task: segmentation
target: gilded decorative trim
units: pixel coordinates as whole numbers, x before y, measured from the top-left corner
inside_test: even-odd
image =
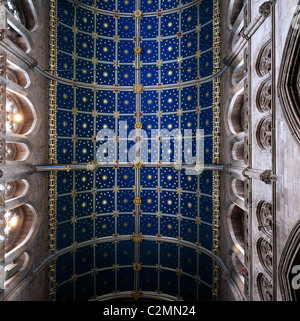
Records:
[[[50,80],[49,83],[49,147],[48,156],[49,164],[57,164],[56,145],[57,138],[56,135],[56,120],[57,106],[56,102],[57,88],[57,82],[54,80]],[[49,181],[48,194],[49,200],[48,204],[49,210],[49,255],[55,254],[56,250],[56,230],[57,226],[56,213],[57,185],[57,174],[53,170],[49,175]],[[57,17],[57,0],[50,0],[49,16],[49,45],[50,49],[49,54],[49,68],[52,75],[57,76],[57,26],[58,22]],[[56,263],[54,259],[49,266],[49,271],[48,275],[49,279],[49,298],[52,302],[56,300],[56,290],[57,286],[56,279]]]
[[[182,301],[182,300],[174,296],[160,292],[143,291],[143,298],[145,299],[167,301]],[[123,292],[119,292],[103,295],[96,297],[89,301],[110,301],[118,299],[128,298],[132,299],[132,293],[134,292],[125,291]]]
[[[220,78],[215,78],[213,81],[213,115],[214,119],[213,140],[213,164],[220,164]],[[212,226],[213,236],[212,253],[219,257],[219,240],[220,218],[220,176],[218,171],[213,171],[213,215]],[[214,74],[220,70],[220,11],[219,0],[214,0],[213,27],[213,34]],[[219,267],[214,260],[213,263],[213,275],[212,290],[213,300],[216,300],[218,294]]]

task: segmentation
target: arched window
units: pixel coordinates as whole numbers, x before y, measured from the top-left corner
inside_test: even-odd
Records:
[[[257,282],[258,290],[260,297],[262,301],[272,301],[273,295],[273,287],[271,281],[262,273],[260,273],[257,278]]]
[[[8,135],[13,134],[28,135],[32,131],[35,124],[35,119],[32,108],[29,104],[28,98],[23,100],[23,97],[10,94],[8,94],[6,100],[6,132]]]
[[[234,69],[232,77],[232,82],[233,86],[235,86],[243,80],[245,75],[244,72],[244,60],[243,60],[237,65],[238,66]]]
[[[263,77],[271,72],[272,64],[272,50],[271,41],[268,41],[262,48],[258,56],[256,68],[257,72],[260,77]]]
[[[35,213],[33,209],[30,205],[26,204],[13,209],[7,210],[4,216],[5,218],[5,234],[6,238],[5,247],[5,252],[7,253],[11,251],[15,251],[19,247],[28,241],[32,233],[35,223],[36,217]]]
[[[21,132],[24,124],[24,115],[22,110],[17,100],[10,95],[8,95],[6,99],[6,133],[9,134],[17,134]]]
[[[272,220],[273,222],[272,215],[272,205],[268,202],[264,201],[260,201],[257,207],[257,218],[259,225],[259,230],[260,230],[264,231],[267,235],[271,236],[272,230]]]
[[[271,79],[267,79],[267,80],[263,82],[259,88],[257,95],[257,99],[256,101],[258,110],[261,112],[268,112],[271,110],[272,106],[271,107],[272,98],[272,94]]]
[[[7,20],[8,24],[7,31],[7,37],[20,48],[25,52],[28,53],[31,51],[32,45],[32,40],[28,31],[33,30],[36,24],[35,21],[35,13],[32,5],[31,0],[7,0],[5,5],[7,9]]]
[[[234,194],[238,197],[243,199],[244,197],[244,181],[237,179],[233,179],[232,183],[232,187]]]
[[[244,107],[244,91],[242,90],[233,97],[231,105],[229,109],[229,125],[232,132],[232,133],[237,134],[244,132],[244,112],[245,114]]]
[[[244,161],[245,153],[244,142],[238,142],[234,144],[232,151],[233,159],[236,160]]]
[[[272,121],[271,116],[267,116],[262,119],[257,127],[257,131],[256,136],[258,144],[262,149],[264,149],[268,150],[272,148]]]
[[[236,205],[233,205],[230,215],[230,220],[232,228],[233,236],[234,236],[233,240],[235,244],[236,242],[238,246],[242,251],[240,252],[244,252],[244,247],[245,243],[244,236],[244,212],[241,208]]]
[[[26,194],[29,188],[29,183],[24,179],[18,179],[20,180],[10,181],[6,181],[5,184],[5,200],[7,204],[14,202],[15,200],[20,198]]]
[[[28,147],[26,144],[22,143],[19,143],[9,142],[5,144],[5,157],[7,161],[25,161],[28,157],[30,152]]]
[[[260,238],[257,243],[257,250],[260,261],[264,268],[270,273],[272,273],[273,264],[273,260],[272,247],[271,243],[263,238]]]
[[[11,61],[7,61],[6,68],[6,78],[10,80],[24,88],[28,88],[30,84],[30,79],[28,73],[22,69],[12,62]]]
[[[16,257],[13,261],[5,265],[5,287],[9,286],[10,283],[14,280],[19,281],[15,279],[18,278],[19,280],[22,276],[22,272],[26,269],[30,260],[30,255],[26,252],[22,252],[21,254]]]
[[[15,19],[17,19],[26,29],[31,30],[34,28],[35,24],[35,20],[34,15],[33,8],[31,5],[31,1],[29,0],[6,0],[6,4],[5,5],[7,9],[11,12]]]

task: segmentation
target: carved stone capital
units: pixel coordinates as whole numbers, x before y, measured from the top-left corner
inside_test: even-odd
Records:
[[[266,18],[270,16],[271,14],[272,6],[275,5],[276,1],[274,0],[272,1],[267,1],[262,4],[259,8],[259,12],[262,16]]]
[[[229,67],[231,66],[232,61],[232,57],[230,56],[228,56],[223,59],[223,64]]]
[[[242,175],[249,180],[250,179],[252,178],[248,175],[247,176],[247,172],[250,170],[250,166],[246,167],[242,172]]]
[[[260,180],[264,182],[264,183],[268,185],[273,184],[271,183],[278,180],[278,178],[276,175],[275,176],[271,170],[266,170],[260,174]]]
[[[27,175],[31,175],[35,173],[36,171],[36,167],[34,165],[30,164],[25,164],[25,166],[28,171],[26,173]]]

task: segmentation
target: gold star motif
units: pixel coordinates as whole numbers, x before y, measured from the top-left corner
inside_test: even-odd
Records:
[[[77,190],[72,190],[71,193],[71,197],[76,197],[77,193]]]
[[[77,34],[78,32],[78,28],[74,26],[72,26],[72,32]]]
[[[71,282],[73,282],[77,281],[77,274],[75,274],[71,276]]]
[[[115,265],[114,263],[113,265],[113,271],[119,271],[119,264]]]
[[[120,192],[119,191],[119,186],[114,186],[113,188],[113,192],[116,193]]]
[[[139,291],[133,290],[133,293],[132,291],[131,295],[135,301],[136,301],[142,297],[143,295],[143,294],[140,289]]]
[[[201,55],[201,51],[202,50],[196,52],[196,58],[200,58]]]
[[[196,26],[196,32],[201,31],[201,24],[200,24]]]
[[[201,284],[201,280],[200,276],[196,275],[195,274],[196,280],[195,281],[199,284]]]
[[[77,216],[72,216],[71,219],[71,224],[73,224],[77,222]]]
[[[78,113],[78,108],[72,108],[72,115],[77,115]]]
[[[143,126],[141,122],[137,122],[136,124],[135,122],[135,129],[142,129]]]
[[[140,162],[142,161],[138,159],[134,161],[133,168],[136,169],[141,169],[143,166],[142,162]]]
[[[196,217],[196,224],[201,225],[201,218],[200,217]]]
[[[114,114],[113,118],[119,118],[120,116],[119,117],[120,112],[115,112],[114,110]]]
[[[182,215],[178,213],[177,213],[176,217],[177,215],[177,220],[183,221],[182,220]]]
[[[112,242],[113,244],[118,243],[119,243],[119,240],[117,239],[119,235],[120,234],[113,234],[113,235],[116,239]]]
[[[92,64],[98,64],[98,59],[95,57],[93,57],[92,60]]]
[[[73,253],[77,252],[77,249],[75,248],[71,250],[71,253]],[[75,247],[77,243],[78,242],[75,242],[71,244],[71,247]]]
[[[196,140],[201,140],[203,137],[200,133],[196,133]]]
[[[119,217],[119,213],[118,215],[119,211],[113,211],[113,216],[115,217]]]
[[[97,213],[92,213],[91,215],[91,219],[94,219],[92,220],[97,219],[97,214],[99,213],[95,212]]]
[[[137,45],[134,49],[135,54],[138,55],[141,53],[142,49],[142,48],[138,46]]]
[[[98,273],[97,269],[99,268],[92,268],[91,271],[91,275],[93,276],[97,274]]]
[[[133,15],[133,18],[136,19],[142,19],[143,17],[143,12],[140,10],[135,10],[132,15]]]
[[[182,271],[184,270],[177,268],[176,267],[176,272],[177,270],[176,275],[182,276]]]
[[[183,138],[182,134],[178,134],[177,136],[176,134],[176,141],[180,142],[180,140],[181,142]]]
[[[182,116],[183,115],[182,111],[184,110],[182,109],[178,109],[177,112],[177,116]]]
[[[183,195],[182,194],[182,188],[177,188],[177,194]]]
[[[132,264],[132,269],[135,271],[141,271],[142,269],[142,264],[137,262],[133,263]]]
[[[135,206],[140,206],[141,204],[141,198],[139,197],[135,197],[135,198],[133,202]]]
[[[134,243],[141,243],[144,237],[143,238],[142,233],[133,233],[133,236],[132,234],[131,238]]]
[[[137,93],[142,93],[144,89],[145,88],[141,85],[143,84],[134,84],[133,89],[134,93],[139,94]]]
[[[98,90],[99,89],[95,87],[98,85],[98,82],[91,82],[92,86],[93,86],[92,91],[97,92]]]

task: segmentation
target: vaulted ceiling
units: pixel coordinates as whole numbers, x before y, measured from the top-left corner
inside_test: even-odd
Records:
[[[55,144],[55,159],[58,164],[85,163],[96,160],[97,147],[101,144],[95,138],[99,130],[105,128],[112,129],[119,136],[119,123],[126,120],[130,132],[139,121],[150,138],[151,129],[173,128],[192,129],[194,136],[198,127],[205,130],[205,163],[210,164],[215,162],[216,111],[214,107],[214,91],[217,85],[212,81],[201,84],[192,82],[213,74],[215,57],[213,49],[214,40],[216,36],[214,7],[218,1],[166,0],[110,0],[90,1],[57,0],[57,29],[50,45],[57,46],[57,75],[63,79],[73,80],[73,85],[61,82],[54,85],[56,100],[49,106],[56,112],[55,132],[49,136]],[[217,178],[213,171],[204,171],[200,176],[188,175],[183,171],[176,171],[171,167],[148,167],[117,166],[113,167],[101,167],[96,171],[59,172],[55,178],[56,197],[53,207],[57,222],[56,235],[56,249],[61,250],[77,244],[85,244],[60,256],[52,265],[56,272],[56,284],[55,292],[57,300],[80,300],[101,299],[134,291],[148,292],[161,297],[188,300],[212,300],[217,281],[214,277],[216,266],[210,253],[215,253],[214,233],[218,228],[215,221],[216,209],[214,201],[218,190]],[[76,82],[102,85],[95,91],[87,86],[76,86]],[[143,86],[143,91],[136,94],[132,88],[137,82]],[[141,19],[131,16],[138,9],[144,14]],[[174,158],[174,144],[169,154]],[[53,291],[53,279],[48,286]],[[141,48],[141,53],[136,51],[137,46]],[[204,251],[196,250],[200,245]],[[138,198],[141,204],[133,202]]]

